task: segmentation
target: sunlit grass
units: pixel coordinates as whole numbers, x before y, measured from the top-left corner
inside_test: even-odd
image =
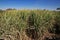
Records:
[[[32,22],[34,22],[34,25],[33,26],[37,29],[35,30],[39,31],[40,35],[43,33],[41,32],[42,30],[45,31],[49,28],[52,28],[54,23],[55,23],[55,22],[57,19],[59,24],[60,20],[59,22],[60,18],[60,16],[58,12],[51,11],[47,10],[5,10],[4,12],[0,12],[0,35],[4,34],[2,33],[4,32],[8,32],[6,31],[11,32],[11,29],[14,28],[18,30],[20,32],[21,32],[25,29],[29,27],[28,24],[29,15],[30,17]],[[56,20],[55,21],[55,19],[56,19]]]

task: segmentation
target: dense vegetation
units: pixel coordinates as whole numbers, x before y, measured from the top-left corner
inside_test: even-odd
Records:
[[[20,36],[22,38],[19,39],[22,40],[23,39],[24,40],[24,38],[23,37],[24,35],[27,35],[25,34],[26,31],[24,31],[32,26],[33,28],[35,28],[35,31],[38,32],[38,35],[39,35],[38,37],[40,38],[44,33],[47,32],[49,28],[50,30],[52,30],[53,32],[55,32],[54,25],[55,23],[58,23],[59,26],[60,27],[59,23],[60,24],[60,12],[59,11],[49,11],[49,10],[5,10],[5,11],[2,11],[0,12],[0,37],[5,35],[12,35],[13,36],[15,35],[16,36],[16,34],[18,32],[20,35],[18,37]],[[27,40],[29,40],[27,39]],[[37,37],[37,36],[36,37]],[[15,38],[15,37],[14,37]],[[16,40],[16,39],[15,39]],[[38,40],[39,40],[39,39]]]

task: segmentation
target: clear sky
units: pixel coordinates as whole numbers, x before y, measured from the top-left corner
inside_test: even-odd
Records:
[[[25,9],[23,8],[28,9],[38,9],[36,8],[41,9],[46,9],[53,10],[59,7],[60,7],[60,0],[0,0],[0,9],[12,8],[21,9]]]

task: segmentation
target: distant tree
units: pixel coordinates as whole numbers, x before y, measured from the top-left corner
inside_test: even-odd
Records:
[[[14,7],[12,10],[16,10]]]
[[[0,9],[0,13],[1,13],[5,10]]]
[[[60,10],[60,8],[55,9],[58,10]]]
[[[9,8],[5,10],[17,10],[15,8],[11,9],[13,8]]]
[[[45,11],[47,9],[42,9]]]
[[[8,10],[12,10],[12,8],[7,8],[9,9],[5,9]]]

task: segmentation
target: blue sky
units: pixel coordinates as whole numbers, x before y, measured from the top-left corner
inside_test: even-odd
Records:
[[[36,8],[41,9],[46,9],[53,10],[59,7],[60,7],[60,0],[0,0],[0,9],[12,8],[21,9],[38,9]]]

